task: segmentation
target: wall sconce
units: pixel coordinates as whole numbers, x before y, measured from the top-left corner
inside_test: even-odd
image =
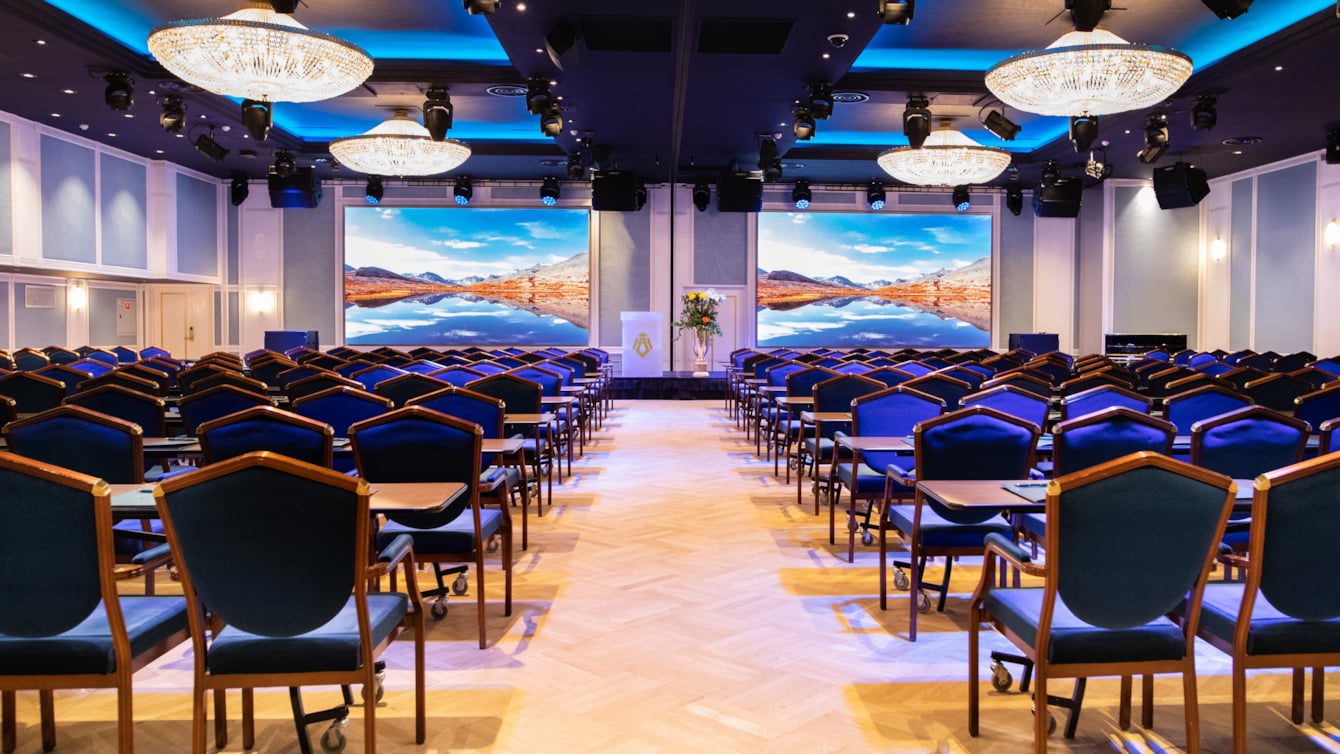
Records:
[[[86,285],[82,281],[73,279],[68,281],[67,290],[67,301],[69,306],[73,309],[78,310],[82,310],[87,306],[88,300],[88,293]]]
[[[276,295],[274,291],[270,290],[251,290],[246,293],[246,305],[249,311],[256,314],[266,314],[274,311],[276,306]]]
[[[1325,243],[1328,247],[1333,248],[1340,244],[1340,223],[1335,219],[1331,219],[1325,227],[1324,236]]]
[[[1227,243],[1221,238],[1215,238],[1210,245],[1210,256],[1215,261],[1219,261],[1225,258],[1227,251]]]

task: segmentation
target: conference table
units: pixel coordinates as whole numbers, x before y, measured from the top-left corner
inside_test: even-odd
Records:
[[[963,511],[989,509],[1011,514],[1038,513],[1045,511],[1046,488],[1050,482],[1045,480],[927,480],[916,483],[916,488],[924,497],[932,499],[949,509]],[[1254,479],[1235,479],[1235,509],[1249,509],[1254,490]]]
[[[374,514],[405,512],[434,513],[443,510],[468,490],[468,484],[456,482],[418,482],[414,483],[369,483],[370,511]],[[113,517],[120,519],[133,519],[154,518],[158,516],[153,492],[157,485],[143,484],[111,484],[110,488]]]

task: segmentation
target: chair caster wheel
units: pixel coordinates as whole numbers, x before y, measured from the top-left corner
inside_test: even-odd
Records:
[[[468,590],[468,580],[466,574],[459,574],[452,584],[452,591],[457,596],[461,596],[466,594]]]
[[[867,530],[862,532],[861,541],[864,546],[870,546],[873,542],[874,538],[872,533]],[[895,575],[895,583],[897,579]]]
[[[434,602],[431,607],[431,614],[434,619],[441,620],[448,614],[448,604],[443,600]]]
[[[1047,731],[1049,736],[1055,733],[1057,726],[1056,718],[1049,712],[1046,712],[1048,719],[1048,726]],[[1037,715],[1036,703],[1034,703],[1032,710],[1033,714]]]
[[[493,554],[499,551],[499,543],[496,538],[490,538],[486,545],[486,553]]]
[[[918,605],[918,611],[922,614],[929,614],[931,611],[931,601],[929,597],[926,593],[923,592],[919,594]]]
[[[910,587],[910,580],[906,573],[900,569],[895,569],[893,580],[895,588],[901,591],[907,591]]]
[[[992,673],[991,684],[996,691],[1004,692],[1009,690],[1013,681],[1012,677],[1008,669],[998,660],[993,660],[991,664]]]
[[[385,670],[376,672],[375,681],[374,702],[380,702],[383,698],[385,691],[384,685],[385,675]],[[362,697],[366,702],[367,694],[367,689],[365,685],[361,692]]]
[[[347,718],[339,720],[336,720],[332,725],[321,737],[320,744],[323,751],[333,754],[344,750],[347,742],[342,730],[343,726],[347,723]]]

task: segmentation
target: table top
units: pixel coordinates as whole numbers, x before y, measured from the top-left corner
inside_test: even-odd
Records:
[[[571,405],[579,401],[580,397],[574,393],[570,395],[554,396],[542,396],[541,401],[543,406],[564,405]]]
[[[199,455],[203,451],[197,438],[183,436],[166,438],[154,437],[146,437],[143,444],[145,455],[153,458]],[[509,454],[519,451],[525,442],[520,438],[483,438],[480,452]],[[349,438],[336,437],[333,443],[334,455],[347,455],[353,453]]]
[[[914,450],[914,446],[910,437],[902,436],[859,436],[843,435],[836,438],[837,445],[856,451],[906,451],[910,452]]]
[[[467,490],[467,485],[455,482],[435,482],[431,483],[370,483],[370,508],[373,513],[401,512],[408,511],[430,513],[440,511],[455,500]],[[112,509],[114,516],[125,518],[140,518],[157,516],[153,492],[155,485],[139,484],[110,484],[112,496]]]
[[[1045,480],[928,480],[918,482],[916,487],[919,492],[954,510],[968,510],[980,508],[990,508],[1010,512],[1042,512],[1045,508],[1045,502],[1033,502],[1008,489],[1005,485],[1014,485],[1045,490],[1049,482]],[[1236,508],[1249,507],[1253,489],[1253,480],[1234,480],[1237,485]]]
[[[554,420],[554,413],[544,412],[546,413],[523,413],[513,414],[509,413],[504,416],[504,423],[509,424],[543,424],[548,423]]]
[[[809,423],[836,422],[848,422],[852,419],[850,412],[812,411],[802,411],[800,417],[802,422]]]
[[[787,396],[783,395],[775,398],[775,402],[781,406],[787,407],[812,406],[814,400],[812,396]]]

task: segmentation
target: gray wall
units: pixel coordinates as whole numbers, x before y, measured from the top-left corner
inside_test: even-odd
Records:
[[[135,345],[137,341],[136,335],[118,336],[116,332],[117,299],[124,298],[136,299],[137,295],[134,289],[114,289],[89,287],[88,292],[89,343],[101,346],[120,345]],[[137,313],[139,307],[137,302],[136,307]]]
[[[8,342],[10,308],[9,305],[9,286],[0,282],[0,342],[8,351],[20,346]]]
[[[1229,349],[1234,351],[1250,348],[1250,303],[1252,280],[1252,228],[1254,212],[1253,181],[1249,178],[1233,181],[1230,238],[1230,301],[1229,324]]]
[[[12,189],[11,166],[11,130],[8,123],[0,122],[0,254],[8,255],[13,253],[12,234]]]
[[[1272,350],[1282,353],[1310,349],[1313,341],[1316,201],[1316,164],[1310,163],[1262,174],[1257,177],[1256,210],[1256,228],[1255,349],[1259,351]],[[1232,306],[1247,305],[1234,300]]]
[[[33,284],[39,287],[55,287],[54,308],[28,308],[25,304],[26,288],[31,284],[16,282],[13,287],[14,297],[14,317],[15,347],[29,346],[39,348],[49,345],[65,345],[67,324],[65,286],[48,286]]]
[[[1034,218],[1031,212],[1024,212],[1017,217],[1006,210],[1000,213],[999,244],[999,288],[992,293],[999,301],[999,319],[1000,339],[1012,332],[1033,332],[1034,236]]]
[[[621,327],[620,312],[625,311],[647,311],[650,307],[651,278],[650,263],[651,241],[651,211],[644,210],[637,212],[601,212],[599,218],[599,236],[596,240],[599,250],[599,285],[601,346],[619,346],[621,342]]]
[[[104,154],[100,156],[101,204],[101,238],[102,264],[143,270],[147,269],[146,184],[146,170],[143,165]]]
[[[87,263],[96,263],[95,232],[95,214],[94,153],[91,149],[51,136],[42,136],[40,142],[41,164],[42,256],[47,259]]]
[[[1114,232],[1113,301],[1113,329],[1120,333],[1186,333],[1189,347],[1194,349],[1198,323],[1199,298],[1199,210],[1195,207],[1171,210],[1160,210],[1151,189],[1121,186],[1113,191]]]
[[[748,265],[748,228],[755,216],[750,213],[722,213],[717,211],[715,204],[711,204],[706,211],[694,213],[692,221],[694,240],[694,253],[692,282],[696,285],[749,285],[754,277]]]
[[[323,345],[333,344],[335,340],[336,301],[340,299],[342,279],[336,280],[335,245],[336,222],[334,201],[328,201],[313,209],[291,209],[283,211],[284,328],[294,330],[318,330]],[[313,295],[309,292],[322,292],[323,295]]]
[[[177,218],[177,270],[183,273],[214,276],[219,274],[218,221],[218,188],[216,184],[207,182],[179,173],[176,180],[177,186],[176,206]]]
[[[1103,248],[1105,217],[1103,194],[1101,188],[1091,188],[1083,193],[1081,209],[1075,228],[1076,248],[1074,287],[1074,344],[1061,343],[1062,350],[1077,349],[1080,354],[1102,352],[1104,347],[1103,308]],[[1046,292],[1034,292],[1044,296]]]

